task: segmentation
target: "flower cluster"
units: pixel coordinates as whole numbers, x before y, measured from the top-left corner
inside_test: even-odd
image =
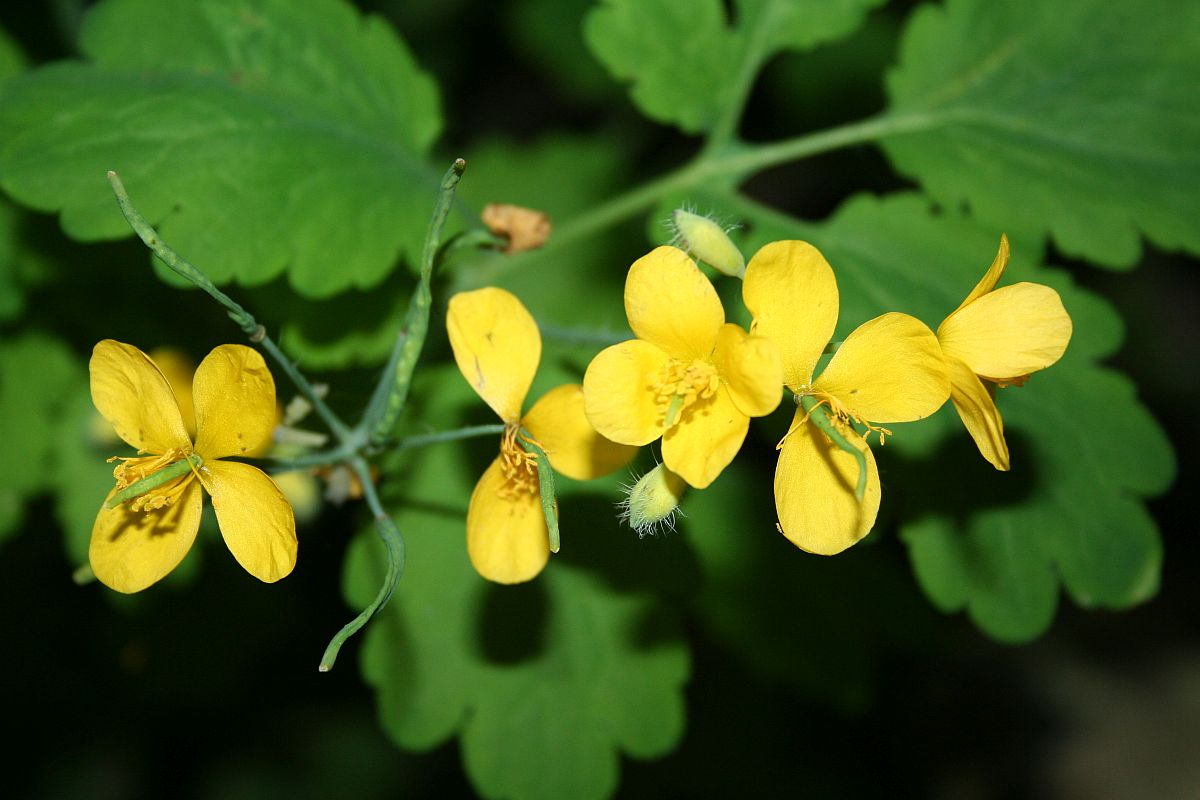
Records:
[[[473,493],[467,524],[469,554],[481,575],[504,583],[530,579],[548,560],[545,522],[537,503],[536,454],[519,442],[536,439],[556,469],[573,477],[596,477],[628,461],[635,448],[661,440],[662,465],[633,487],[624,507],[641,532],[671,518],[685,485],[702,490],[714,481],[740,450],[751,419],[772,413],[786,394],[796,403],[793,419],[781,438],[773,488],[780,532],[803,551],[835,555],[861,540],[874,526],[882,494],[870,434],[883,444],[891,425],[925,419],[951,400],[984,457],[1000,470],[1010,466],[1001,420],[993,399],[994,386],[1020,385],[1031,373],[1057,362],[1069,341],[1072,323],[1053,288],[1026,283],[996,289],[1009,257],[1006,238],[985,277],[935,332],[908,313],[889,312],[861,324],[841,342],[831,342],[839,318],[839,291],[833,269],[816,247],[804,241],[778,241],[763,246],[742,269],[730,242],[713,242],[724,232],[684,216],[680,224],[692,232],[678,238],[696,257],[729,261],[724,273],[743,278],[742,299],[753,320],[749,332],[727,321],[716,290],[688,253],[674,246],[659,247],[632,264],[623,293],[626,316],[635,337],[604,349],[590,362],[581,385],[554,389],[523,418],[519,411],[541,353],[536,324],[514,296],[495,288],[462,294],[451,299],[448,325],[455,356],[463,375],[506,424],[500,453]]]

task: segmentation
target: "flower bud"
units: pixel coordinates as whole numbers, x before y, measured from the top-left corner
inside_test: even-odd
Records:
[[[742,277],[745,271],[745,259],[724,230],[714,220],[682,209],[673,212],[671,225],[675,233],[675,242],[692,256],[706,263],[726,275],[733,277]]]
[[[675,517],[680,501],[688,485],[679,477],[660,464],[628,488],[628,495],[619,504],[621,521],[625,521],[641,536],[657,533],[662,528],[674,529]]]

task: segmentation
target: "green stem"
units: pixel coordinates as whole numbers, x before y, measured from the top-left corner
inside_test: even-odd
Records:
[[[560,548],[560,534],[553,469],[546,453],[533,439],[527,431],[522,428],[517,438],[524,449],[535,455],[539,482],[540,499],[548,531],[549,546],[551,553],[558,553]]]
[[[127,221],[141,239],[167,267],[207,293],[225,308],[229,316],[253,342],[261,345],[275,360],[311,404],[338,439],[344,441],[351,437],[352,431],[333,412],[318,395],[311,384],[279,348],[253,316],[240,305],[216,287],[209,278],[165,243],[154,229],[133,205],[118,175],[110,170],[107,175],[121,210]]]
[[[430,283],[443,227],[452,205],[457,185],[466,167],[465,160],[458,158],[444,176],[425,239],[419,282],[411,298],[408,310],[391,355],[360,424],[358,430],[365,432],[371,445],[381,446],[388,440],[405,405],[411,383],[411,379],[426,338],[432,299]]]
[[[855,491],[856,499],[861,502],[865,495],[868,472],[868,468],[865,454],[848,439],[837,427],[829,415],[828,408],[821,404],[819,398],[809,395],[799,397],[799,402],[808,414],[808,419],[836,445],[841,449],[855,457],[858,463],[859,471]]]
[[[402,438],[394,445],[394,449],[404,449],[420,447],[432,444],[490,435],[499,435],[504,433],[506,425],[499,423],[494,424],[470,426],[452,430],[435,432]]]
[[[373,514],[376,527],[387,553],[387,565],[384,578],[376,597],[362,612],[336,633],[327,646],[318,668],[320,672],[330,672],[343,644],[360,629],[388,603],[402,575],[405,561],[405,543],[399,530],[383,507],[373,484],[367,463],[362,457],[354,457],[349,461],[363,487],[364,495]]]
[[[629,333],[612,333],[604,331],[593,331],[563,327],[548,323],[538,322],[538,327],[543,339],[548,339],[570,345],[576,345],[592,347],[607,347],[633,338]]]
[[[272,474],[333,465],[347,461],[356,455],[356,446],[342,445],[328,449],[287,459],[272,459],[268,465]]]
[[[723,106],[721,115],[709,133],[705,147],[706,154],[718,152],[736,139],[738,127],[751,91],[760,71],[766,52],[766,44],[774,19],[772,3],[763,4],[755,25],[746,41],[737,77],[730,93]]]
[[[881,115],[857,122],[768,144],[745,146],[733,152],[706,152],[689,164],[619,195],[560,225],[542,248],[531,253],[547,253],[568,246],[628,219],[652,205],[666,195],[693,189],[712,179],[732,177],[739,180],[769,167],[844,147],[935,127],[943,117],[932,113],[912,113],[900,115]],[[502,276],[520,268],[531,255],[516,254],[463,268],[455,275],[455,286],[462,290],[492,283]]]

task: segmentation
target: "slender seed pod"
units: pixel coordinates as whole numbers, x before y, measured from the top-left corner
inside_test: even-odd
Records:
[[[203,459],[198,454],[189,454],[181,460],[171,464],[129,485],[112,495],[105,503],[105,508],[110,510],[123,503],[148,493],[193,470],[198,470],[203,463]]]

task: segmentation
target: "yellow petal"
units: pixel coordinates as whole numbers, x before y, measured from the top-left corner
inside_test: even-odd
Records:
[[[1002,276],[1009,260],[1010,252],[1009,244],[1006,235],[1002,234],[998,251],[991,265],[983,277],[963,301],[956,311],[972,303],[979,298],[992,291]]]
[[[138,592],[159,581],[175,568],[193,545],[200,523],[202,508],[202,492],[200,482],[192,480],[173,504],[152,511],[134,512],[127,502],[112,509],[101,507],[94,524],[89,550],[89,562],[98,580],[110,588],[123,593]]]
[[[247,464],[215,460],[205,462],[203,473],[208,480],[220,529],[227,546],[240,565],[253,576],[267,583],[272,583],[288,575],[296,563],[298,545],[292,508],[277,485],[263,471]]]
[[[865,441],[853,431],[846,431],[847,438],[866,455],[868,471],[866,490],[861,504],[855,497],[859,468],[857,460],[834,444],[809,422],[798,424],[805,412],[799,408],[793,423],[794,430],[784,441],[777,466],[774,483],[777,512],[784,535],[801,549],[821,555],[832,555],[847,549],[866,535],[875,523],[881,496],[880,483],[875,459]]]
[[[639,340],[629,340],[606,348],[591,361],[584,376],[583,387],[586,415],[592,426],[603,436],[617,443],[641,447],[655,440],[664,432],[663,409],[656,408],[655,387],[669,357],[655,345]]]
[[[189,436],[194,438],[196,431],[192,392],[193,374],[195,370],[195,363],[183,352],[171,347],[157,347],[150,352],[149,357],[167,380],[172,390],[180,411],[183,422]]]
[[[834,396],[864,421],[884,423],[913,421],[933,414],[950,396],[950,384],[937,338],[922,322],[906,314],[891,312],[862,324],[846,339],[820,376],[813,384],[814,389]]]
[[[631,460],[637,451],[636,447],[614,443],[597,433],[590,424],[585,413],[583,388],[575,383],[554,388],[540,398],[522,420],[522,426],[540,443],[555,470],[573,479],[586,480],[608,474]]]
[[[1010,468],[1009,452],[1004,435],[1002,419],[990,393],[969,366],[956,358],[947,356],[946,360],[951,380],[951,398],[959,416],[984,458],[999,470],[1006,471]]]
[[[140,451],[163,455],[174,448],[190,449],[191,443],[170,385],[152,361],[138,348],[112,340],[103,340],[95,346],[90,362],[91,392],[94,405],[122,439]]]
[[[197,427],[196,452],[207,459],[247,455],[270,440],[276,420],[275,387],[272,376],[259,352],[243,345],[229,344],[214,348],[198,367],[193,384],[193,396]]]
[[[965,362],[976,374],[997,380],[1005,380],[1029,374],[1050,366],[1062,356],[1072,335],[1072,323],[1056,290],[1040,284],[1018,283],[992,292],[950,315],[939,328],[938,337],[946,353]]]
[[[737,324],[727,323],[721,329],[713,356],[713,361],[735,404],[745,415],[753,417],[763,416],[774,411],[782,399],[783,381],[778,349],[772,341],[762,336],[748,336]]]
[[[809,243],[801,241],[781,241],[768,244],[758,251],[747,266],[743,288],[743,299],[754,320],[751,333],[771,339],[779,349],[784,383],[795,390],[810,382],[817,361],[833,334],[838,317],[839,295],[833,270],[820,252]]]
[[[624,293],[624,303],[630,327],[638,338],[654,345],[671,357],[685,360],[706,359],[711,355],[718,331],[725,321],[724,311],[714,287],[686,253],[674,247],[661,246],[636,261],[629,270]]]
[[[539,498],[532,494],[520,494],[513,498],[502,498],[497,493],[505,484],[500,458],[496,458],[478,481],[471,498],[467,518],[467,549],[472,564],[482,577],[495,582],[509,584],[525,582],[537,576],[547,563],[549,556],[548,532]]]
[[[456,362],[465,379],[505,423],[515,423],[520,419],[522,406],[539,364],[541,352],[541,339],[536,323],[524,306],[514,295],[502,289],[488,287],[458,294],[451,298],[447,316],[447,331]]]
[[[663,460],[667,467],[694,488],[703,489],[712,483],[732,460],[740,448],[749,426],[749,419],[735,404],[723,385],[711,399],[694,403],[685,409],[679,422],[664,435],[662,446]]]

